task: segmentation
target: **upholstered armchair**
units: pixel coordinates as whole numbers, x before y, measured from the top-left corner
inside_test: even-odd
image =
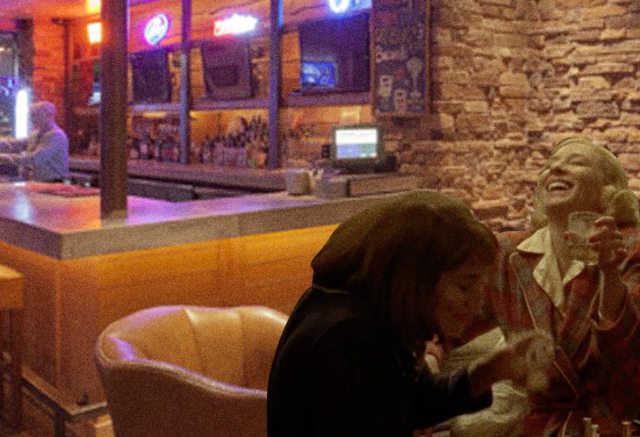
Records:
[[[223,308],[183,306],[162,306],[139,311],[109,325],[100,335],[95,350],[95,358],[104,389],[116,437],[133,437],[266,436],[266,391],[271,364],[275,350],[286,321],[285,315],[269,308],[254,306]]]

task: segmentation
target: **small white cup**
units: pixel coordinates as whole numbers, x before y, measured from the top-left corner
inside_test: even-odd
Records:
[[[311,180],[309,170],[300,168],[296,169],[292,168],[285,171],[285,184],[288,195],[300,195],[309,194],[311,191]]]

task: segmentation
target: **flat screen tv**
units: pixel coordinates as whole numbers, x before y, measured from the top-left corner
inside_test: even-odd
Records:
[[[171,98],[171,80],[168,62],[168,54],[165,48],[156,49],[134,53],[130,55],[131,68],[133,88],[133,101],[139,103],[157,103],[170,102]]]
[[[349,126],[338,126],[333,128],[333,141],[331,147],[330,160],[333,168],[341,169],[351,172],[371,172],[381,167],[385,160],[383,143],[382,130],[380,126],[376,125],[353,125]]]
[[[217,41],[209,41],[201,44],[201,51],[203,70],[203,76],[207,97],[216,100],[247,98],[252,96],[251,65],[249,43],[241,39],[224,39]]]
[[[346,17],[301,23],[299,30],[300,58],[300,84],[302,93],[308,93],[340,91],[368,91],[370,82],[369,14],[359,14]]]

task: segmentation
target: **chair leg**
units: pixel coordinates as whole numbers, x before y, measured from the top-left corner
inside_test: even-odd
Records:
[[[4,352],[6,347],[8,346],[7,335],[11,335],[6,332],[4,328],[9,326],[7,325],[10,318],[8,312],[4,311],[2,313],[2,322],[4,322],[0,324],[0,412],[4,411],[5,405],[4,375],[7,369],[5,367]]]
[[[10,420],[11,424],[17,429],[22,426],[23,416],[22,391],[22,374],[23,332],[22,326],[23,324],[23,314],[22,310],[9,310],[9,319],[10,343],[9,348],[11,359],[10,375],[11,397],[11,402],[12,406]]]

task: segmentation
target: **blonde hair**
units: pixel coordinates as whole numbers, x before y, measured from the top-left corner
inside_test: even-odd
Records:
[[[597,145],[585,138],[577,136],[565,138],[554,146],[551,156],[555,155],[562,148],[571,144],[578,144],[593,151],[597,155],[602,166],[601,170],[604,176],[605,186],[601,195],[601,199],[603,207],[603,214],[612,216],[618,225],[622,226],[629,225],[639,225],[640,219],[638,200],[636,196],[628,187],[628,176],[617,158],[603,146]],[[541,182],[539,174],[537,188],[533,198],[533,210],[531,222],[533,228],[538,229],[547,225],[548,221],[541,198]]]

